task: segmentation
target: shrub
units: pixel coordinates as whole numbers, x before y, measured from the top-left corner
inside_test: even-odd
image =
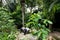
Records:
[[[7,9],[4,8],[0,8],[0,38],[1,40],[14,40],[15,39],[15,36],[14,34],[16,30],[15,25],[14,25],[14,20],[12,19],[12,17],[11,17],[12,13],[9,13],[9,11]],[[10,36],[9,35],[10,35]],[[9,37],[8,37],[9,36]]]
[[[43,19],[43,15],[40,13],[36,13],[38,14],[32,14],[29,18],[28,23],[27,21],[26,26],[31,28],[34,29],[36,29],[32,32],[33,34],[38,36],[38,39],[46,40],[47,36],[50,31],[48,28],[45,27],[49,25],[47,24],[52,24],[52,22],[51,21],[47,19]],[[35,32],[35,30],[36,30],[36,31]]]

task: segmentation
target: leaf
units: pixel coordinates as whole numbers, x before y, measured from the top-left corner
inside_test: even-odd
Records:
[[[54,24],[50,21],[48,21],[49,24]]]
[[[10,19],[11,20],[7,20],[10,22],[14,22],[14,20]]]

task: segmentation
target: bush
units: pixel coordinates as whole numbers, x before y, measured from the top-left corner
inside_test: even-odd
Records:
[[[14,21],[11,16],[12,15],[12,13],[9,13],[9,11],[6,9],[5,8],[0,8],[0,38],[1,40],[14,40],[15,37],[11,37],[16,35],[14,35],[15,31],[16,31],[16,29],[14,24]],[[8,36],[10,37],[8,38]],[[10,35],[10,36],[9,35]]]
[[[29,27],[33,29],[35,29],[34,31],[32,31],[32,34],[37,35],[38,36],[38,39],[46,40],[47,36],[50,31],[48,28],[45,27],[48,26],[48,24],[52,24],[52,22],[49,20],[48,19],[43,19],[43,17],[41,13],[33,14],[29,18],[28,22],[26,23],[26,27]],[[36,31],[35,31],[36,30]]]
[[[16,11],[15,11],[11,14],[14,14],[12,16],[15,21],[14,22],[18,29],[21,25],[22,23],[22,14],[20,5],[17,5]]]

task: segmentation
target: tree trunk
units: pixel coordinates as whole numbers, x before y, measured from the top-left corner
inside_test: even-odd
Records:
[[[25,8],[25,0],[21,0],[21,4],[22,10],[22,25],[24,28],[24,20]]]
[[[2,0],[0,0],[0,8],[2,5]]]

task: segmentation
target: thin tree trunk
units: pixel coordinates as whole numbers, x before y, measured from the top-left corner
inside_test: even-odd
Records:
[[[21,0],[21,4],[22,10],[22,25],[24,28],[24,20],[25,8],[25,0]]]
[[[2,0],[0,0],[0,8],[2,5]]]

